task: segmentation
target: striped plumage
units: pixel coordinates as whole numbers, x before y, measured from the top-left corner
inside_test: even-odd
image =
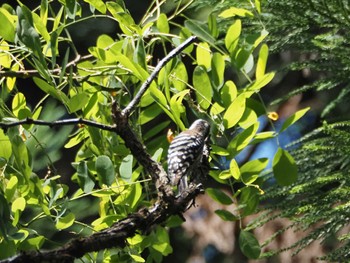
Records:
[[[176,136],[169,146],[168,155],[168,175],[170,179],[171,184],[178,187],[180,193],[187,188],[187,177],[199,167],[202,161],[203,152],[203,148],[204,148],[209,136],[210,125],[206,120],[199,119],[192,124],[189,129],[183,132]]]

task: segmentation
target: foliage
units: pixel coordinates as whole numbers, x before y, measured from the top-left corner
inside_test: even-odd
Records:
[[[349,168],[349,149],[348,144],[349,138],[349,122],[342,122],[340,123],[330,124],[324,123],[323,127],[317,129],[308,135],[296,142],[300,147],[292,152],[296,159],[300,176],[299,175],[297,183],[284,187],[277,187],[274,185],[266,189],[266,194],[261,198],[264,200],[269,200],[269,204],[261,217],[253,222],[248,228],[260,226],[273,219],[277,216],[293,218],[293,223],[280,231],[275,237],[290,227],[308,232],[305,237],[289,247],[283,248],[272,253],[280,252],[287,249],[292,249],[297,253],[311,243],[316,240],[333,243],[331,252],[322,259],[329,261],[342,261],[349,258],[348,246],[349,246],[348,226],[349,216],[349,180],[348,176]],[[270,241],[268,240],[265,245]]]
[[[244,30],[240,17],[252,17],[254,12],[260,12],[260,6],[253,11],[229,8],[218,15],[230,25],[226,35],[219,35],[216,16],[211,14],[206,22],[185,18],[184,26],[173,20],[184,13],[187,7],[180,0],[171,12],[163,14],[161,5],[155,0],[137,23],[121,1],[59,1],[56,5],[46,0],[42,0],[40,6],[30,9],[22,3],[14,9],[5,3],[0,9],[0,29],[1,100],[0,161],[0,258],[7,258],[21,251],[53,248],[65,243],[71,237],[86,236],[110,227],[116,222],[120,222],[141,207],[147,207],[151,210],[156,190],[155,183],[138,162],[118,133],[113,130],[111,109],[113,101],[122,109],[129,107],[130,101],[139,95],[141,85],[151,80],[149,87],[129,120],[133,129],[155,160],[165,163],[167,147],[165,128],[174,126],[183,131],[194,118],[210,118],[212,125],[212,165],[220,168],[211,172],[211,176],[220,183],[225,183],[238,190],[235,195],[227,196],[218,189],[208,189],[208,194],[221,203],[233,203],[237,198],[240,206],[235,215],[229,211],[221,210],[217,214],[226,220],[236,220],[255,212],[262,192],[260,174],[268,164],[266,159],[253,160],[239,167],[233,158],[248,146],[277,136],[279,131],[259,132],[258,117],[268,114],[259,93],[274,77],[274,72],[265,72],[269,48],[263,42],[268,33],[263,27],[253,34],[240,34]],[[150,233],[140,233],[127,240],[127,247],[86,254],[83,261],[95,261],[100,257],[113,261],[159,262],[172,251],[166,229],[160,225]],[[96,44],[80,52],[70,32],[72,26],[84,27],[85,21],[107,18],[118,25],[120,32],[116,35],[99,34]],[[277,181],[282,185],[289,185],[296,180],[295,172],[289,178],[279,175],[287,170],[295,171],[295,161],[285,149],[279,149],[274,160],[274,170]],[[170,46],[178,46],[192,34],[200,38],[197,44],[188,46],[181,57],[178,53],[161,69],[157,78],[150,77],[159,56],[168,56]],[[64,143],[64,148],[74,151],[73,166],[76,172],[67,180],[55,163]],[[240,234],[240,246],[247,257],[259,258],[260,246],[248,231]],[[53,121],[77,117],[78,128],[40,129],[37,120]],[[304,110],[297,113],[285,122],[284,130],[304,114]],[[54,242],[54,236],[59,232],[65,236],[59,243]],[[25,90],[22,83],[28,83],[35,92]],[[226,72],[236,76],[233,80],[225,78]],[[38,98],[32,99],[32,93],[38,94]],[[161,48],[162,54],[156,53]]]

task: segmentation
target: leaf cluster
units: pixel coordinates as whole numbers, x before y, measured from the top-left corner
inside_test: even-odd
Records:
[[[32,10],[22,4],[15,8],[5,4],[0,9],[0,23],[8,26],[0,29],[1,96],[2,100],[0,140],[4,147],[0,148],[0,251],[7,251],[1,257],[6,258],[18,252],[57,246],[50,238],[59,231],[79,237],[108,229],[117,223],[123,223],[128,216],[144,206],[150,215],[159,204],[152,205],[159,190],[158,175],[150,175],[151,168],[139,163],[144,158],[165,164],[168,144],[165,134],[169,125],[176,126],[176,132],[184,130],[194,118],[209,119],[212,125],[212,166],[220,168],[211,172],[212,178],[237,190],[228,195],[217,189],[210,188],[206,191],[216,201],[226,204],[238,201],[238,211],[221,210],[216,213],[225,220],[235,221],[255,212],[261,195],[261,176],[269,161],[264,157],[239,166],[234,157],[247,147],[275,137],[303,116],[308,109],[304,109],[290,116],[279,131],[260,132],[258,118],[269,114],[259,92],[271,82],[275,74],[266,70],[269,48],[263,42],[269,33],[262,27],[253,33],[244,34],[243,17],[249,18],[261,12],[259,0],[251,10],[231,7],[219,12],[219,17],[229,25],[225,34],[220,35],[216,13],[209,15],[206,21],[186,18],[183,25],[173,21],[175,17],[182,15],[187,6],[180,1],[171,13],[161,13],[163,2],[153,1],[140,22],[136,22],[122,1],[60,1],[56,10],[50,1],[42,0],[40,5]],[[141,233],[126,241],[129,246],[119,248],[85,254],[83,260],[97,260],[101,257],[115,261],[159,262],[172,251],[165,228],[158,227],[151,233]],[[65,116],[73,116],[80,121],[74,129],[58,130],[55,136],[60,138],[54,146],[55,151],[61,150],[64,141],[64,148],[73,149],[75,154],[72,164],[75,170],[66,184],[47,148],[53,144],[43,144],[44,136],[34,123],[63,124],[62,115],[52,113],[49,117],[44,113],[48,107],[53,111],[63,110]],[[119,30],[113,36],[102,34],[97,37],[96,43],[87,50],[87,55],[81,55],[69,31],[72,25],[84,25],[85,20],[106,18],[118,24]],[[286,149],[279,148],[273,160],[273,170],[279,185],[289,185],[297,179],[295,161]],[[260,247],[252,233],[242,231],[239,245],[248,258],[259,258]],[[37,102],[29,102],[30,93],[22,92],[20,78],[31,79],[34,89],[42,94]],[[32,150],[29,138],[36,138],[46,159],[38,164],[39,159]],[[165,65],[157,66],[158,48],[169,61]],[[125,134],[137,139],[139,153],[131,152],[132,142]],[[188,42],[181,55],[170,50]],[[82,6],[88,4],[90,13],[83,17]],[[41,176],[39,170],[48,166],[45,176]],[[175,225],[169,213],[169,226]],[[200,39],[193,45],[193,35]],[[58,106],[52,110],[52,99]],[[94,218],[91,222],[86,218],[92,214]],[[290,173],[288,178],[283,176],[286,170]],[[38,122],[45,118],[53,122]],[[90,207],[88,212],[81,212],[85,207]],[[18,129],[17,124],[24,124]]]

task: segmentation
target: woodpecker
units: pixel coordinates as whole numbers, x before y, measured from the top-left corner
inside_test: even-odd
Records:
[[[178,186],[179,193],[181,193],[188,187],[187,178],[192,175],[194,177],[197,175],[193,173],[200,173],[199,169],[202,163],[208,161],[203,159],[209,157],[209,148],[208,144],[209,136],[210,124],[206,121],[202,119],[198,119],[190,126],[188,130],[182,132],[174,138],[169,147],[168,154],[168,174],[170,182],[173,186]]]

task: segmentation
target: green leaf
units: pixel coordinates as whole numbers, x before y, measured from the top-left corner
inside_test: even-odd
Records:
[[[29,179],[30,176],[32,172],[30,165],[29,166],[30,154],[27,148],[22,139],[19,135],[14,135],[16,136],[10,137],[10,139],[13,153],[15,158],[15,162],[17,167],[22,173],[23,174],[25,179]]]
[[[250,142],[255,135],[257,131],[259,126],[259,122],[257,122],[246,129],[234,138],[229,144],[228,148],[232,151],[234,151],[230,154],[234,155],[245,148]]]
[[[233,55],[235,55],[233,61],[237,69],[241,69],[245,67],[246,63],[248,63],[248,59],[251,57],[252,51],[253,50],[249,49],[239,48],[237,52]],[[247,72],[246,69],[245,72]]]
[[[269,159],[267,158],[260,158],[258,159],[246,162],[243,166],[241,166],[240,170],[242,181],[246,184],[250,184],[254,182],[258,177],[261,172],[266,168],[269,162]]]
[[[113,14],[116,14],[120,12],[124,12],[125,10],[118,4],[114,2],[110,1],[109,0],[106,4],[107,8],[113,16]]]
[[[133,155],[128,155],[124,158],[123,158],[122,162],[119,168],[120,177],[126,181],[130,181],[130,180],[132,176],[133,159]]]
[[[16,10],[18,17],[18,19],[17,30],[16,30],[18,38],[23,44],[32,50],[37,57],[39,57],[41,62],[45,62],[44,61],[41,51],[41,44],[39,36],[34,27],[33,22],[32,12],[26,6],[22,5],[23,6],[18,6]]]
[[[208,18],[208,27],[211,34],[215,39],[217,38],[219,34],[219,30],[217,24],[216,15],[215,15],[212,13],[211,13]]]
[[[252,142],[250,143],[252,144],[256,144],[269,139],[274,138],[276,137],[277,133],[273,131],[269,131],[265,132],[257,133],[254,137]]]
[[[145,262],[145,258],[144,260],[141,256],[133,254],[130,254],[130,256],[134,262],[142,262],[140,263]]]
[[[207,188],[206,191],[209,196],[214,200],[224,205],[229,205],[233,203],[233,200],[226,194],[222,191],[218,189],[212,188]]]
[[[39,250],[44,243],[45,241],[45,237],[43,236],[36,236],[38,237],[29,238],[24,240],[18,247],[19,250],[27,251],[28,250],[32,250],[34,249]]]
[[[225,221],[234,221],[238,220],[238,217],[233,214],[230,212],[226,210],[217,209],[219,210],[215,210],[215,214],[216,214],[222,219]]]
[[[238,19],[230,26],[226,34],[225,39],[225,45],[230,54],[233,54],[237,46],[241,32],[241,20]]]
[[[237,96],[237,88],[233,81],[229,80],[230,81],[226,81],[220,92],[220,96],[224,106],[226,107],[230,107],[229,106]]]
[[[256,75],[256,79],[259,79],[265,75],[265,72],[268,55],[268,46],[265,44],[263,44],[260,49],[259,53],[258,62],[257,60]]]
[[[264,75],[258,79],[250,85],[247,87],[247,91],[258,91],[269,83],[274,78],[275,74],[274,72],[271,72]]]
[[[65,0],[65,4],[67,12],[68,17],[73,20],[74,20],[77,9],[77,1],[75,0]]]
[[[0,143],[1,147],[0,148],[0,157],[2,157],[6,159],[8,161],[12,154],[12,150],[11,143],[10,139],[4,133],[2,129],[0,129]]]
[[[94,187],[95,183],[94,182],[91,178],[89,174],[87,164],[85,161],[80,161],[77,167],[78,183],[81,189],[86,193],[90,193]]]
[[[197,66],[194,71],[193,74],[193,84],[195,91],[198,103],[203,109],[207,109],[211,104],[213,93],[210,80],[208,75],[204,67],[200,66]]]
[[[18,112],[26,107],[26,99],[23,93],[19,92],[17,92],[12,101],[12,110],[14,114],[14,115],[18,117]]]
[[[13,212],[20,211],[24,211],[26,205],[26,201],[25,198],[21,197],[18,197],[18,198],[14,200],[11,207],[11,211]]]
[[[100,13],[105,14],[106,12],[106,7],[103,1],[101,0],[83,0],[88,3],[98,10]]]
[[[16,16],[11,15],[5,8],[0,8],[0,25],[1,23],[0,30],[0,36],[7,41],[12,42],[14,42],[16,29],[15,28],[16,20]]]
[[[241,173],[237,163],[235,159],[232,159],[230,163],[230,173],[233,178],[237,180],[239,180],[241,176]]]
[[[212,78],[213,83],[217,90],[221,86],[224,80],[225,63],[225,59],[224,56],[217,52],[216,51],[213,55],[212,60],[212,70],[211,72]]]
[[[204,66],[207,70],[211,68],[211,51],[209,46],[208,43],[204,42],[202,42],[198,44],[196,50],[196,56],[197,64],[200,66]]]
[[[37,14],[33,12],[32,14],[33,18],[33,22],[36,29],[42,36],[45,40],[48,43],[50,40],[50,36],[47,30],[46,26],[42,20]]]
[[[168,19],[165,13],[161,13],[158,18],[156,23],[157,29],[158,27],[159,32],[167,34],[169,33],[169,26]]]
[[[241,250],[244,255],[250,259],[258,259],[260,255],[261,251],[261,247],[260,247],[259,243],[253,234],[247,231],[241,231],[239,237],[239,245]]]
[[[109,186],[115,181],[115,173],[114,166],[112,162],[109,157],[105,155],[100,155],[102,156],[98,156],[95,163],[95,168],[100,182]]]
[[[146,64],[146,53],[144,45],[144,42],[142,38],[139,38],[137,42],[137,44],[134,52],[133,61],[139,65],[144,69],[147,69]]]
[[[237,124],[238,122],[241,118],[242,117],[245,110],[245,105],[246,99],[245,94],[241,94],[236,98],[234,100],[227,109],[223,116],[223,120],[225,128],[230,128]]]
[[[154,103],[152,104],[144,109],[145,110],[142,110],[139,116],[139,121],[141,125],[142,125],[152,120],[157,116],[159,116],[160,113],[161,115],[162,110],[157,103]]]
[[[57,89],[49,84],[44,80],[36,77],[34,77],[33,80],[36,85],[43,91],[48,94],[57,99],[60,101],[67,103],[69,100],[67,96],[61,91]]]
[[[247,186],[242,189],[240,195],[239,203],[243,206],[243,210],[241,214],[242,216],[246,216],[251,214],[255,212],[257,207],[259,203],[259,190],[254,186]]]
[[[179,61],[173,69],[170,76],[173,84],[176,90],[181,91],[185,89],[188,82],[188,76],[186,67],[183,62]]]
[[[9,69],[10,67],[11,69],[12,59],[9,53],[10,49],[10,48],[9,44],[5,41],[2,41],[1,45],[0,46],[0,66],[2,66]],[[0,14],[0,20],[1,18],[1,12]],[[11,90],[10,87],[9,90]],[[1,11],[1,7],[0,9]],[[0,21],[1,23],[1,19]],[[1,31],[0,33],[1,35]]]
[[[286,119],[286,120],[283,124],[279,132],[280,133],[287,129],[287,128],[293,124],[306,114],[309,111],[310,107],[309,107],[302,109],[298,111]]]
[[[17,177],[13,175],[7,183],[5,191],[5,195],[7,200],[11,201],[17,189],[18,181]]]
[[[73,113],[77,111],[82,109],[88,102],[89,100],[89,96],[85,93],[79,93],[75,95],[68,101],[67,105],[69,109],[70,113]]]
[[[73,225],[73,224],[75,220],[75,215],[72,213],[70,213],[63,217],[60,217],[56,223],[56,227],[58,230],[62,230],[67,228]]]
[[[186,95],[189,94],[190,90],[187,89],[177,93],[172,96],[170,102],[170,107],[177,124],[180,128],[181,130],[185,130],[185,126],[182,121],[181,119],[181,115],[185,113],[185,108],[183,104],[183,100]]]
[[[211,145],[211,152],[215,155],[225,156],[229,155],[229,151],[225,148],[220,147],[216,145]]]
[[[297,178],[297,166],[292,156],[285,150],[279,147],[273,159],[273,163],[272,164],[274,176],[277,181],[278,184],[284,186],[290,185],[295,182],[296,182]]]
[[[248,107],[246,107],[246,108],[238,124],[239,124],[240,127],[245,128],[245,129],[249,127],[258,121],[258,119],[257,114],[253,110]]]
[[[252,17],[254,16],[253,13],[248,10],[241,8],[232,7],[230,8],[225,10],[219,14],[219,17],[226,18],[234,17],[235,16],[248,17]]]
[[[210,44],[210,45],[214,45],[215,44],[215,40],[211,34],[210,33],[208,28],[207,28],[202,24],[194,20],[186,20],[185,23],[185,27],[191,31],[191,32],[202,40]]]

